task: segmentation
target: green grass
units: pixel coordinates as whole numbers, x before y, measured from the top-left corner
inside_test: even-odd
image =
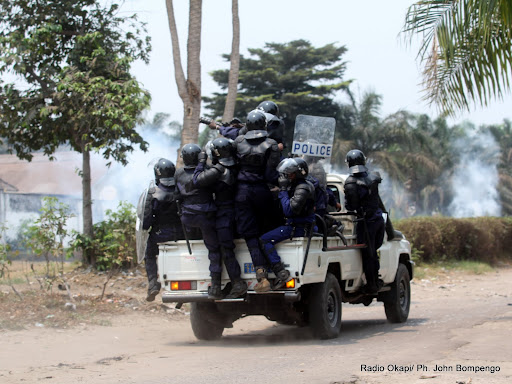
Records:
[[[4,285],[19,284],[26,283],[26,279],[19,277],[14,277],[16,278],[11,278],[10,282],[9,279],[5,278],[0,279],[0,285]]]
[[[462,261],[450,260],[452,261],[447,261],[432,263],[423,263],[415,268],[414,273],[416,279],[427,279],[445,274],[451,272],[460,272],[478,275],[494,271],[493,267],[486,263],[477,261]]]

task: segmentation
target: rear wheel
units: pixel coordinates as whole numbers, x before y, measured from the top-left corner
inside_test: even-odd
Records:
[[[391,291],[387,292],[384,302],[385,313],[388,321],[392,323],[401,323],[406,321],[409,313],[411,296],[410,287],[410,279],[408,270],[404,264],[399,264],[396,276],[392,286]]]
[[[202,340],[214,340],[219,339],[222,335],[224,328],[221,324],[221,319],[214,303],[206,302],[199,302],[195,303],[191,303],[190,320],[193,332],[197,339]]]
[[[322,339],[329,339],[338,337],[341,329],[342,306],[341,291],[338,281],[334,275],[327,273],[324,283],[315,284],[310,294],[309,307],[309,318],[310,326],[315,337]]]

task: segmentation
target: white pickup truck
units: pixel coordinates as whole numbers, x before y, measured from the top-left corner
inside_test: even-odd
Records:
[[[361,249],[365,245],[357,244],[354,229],[354,216],[341,212],[332,214],[345,225],[342,236],[328,236],[317,219],[319,231],[310,237],[295,238],[278,244],[277,250],[286,267],[294,278],[282,290],[256,294],[253,289],[257,281],[249,252],[243,239],[236,240],[236,255],[242,270],[242,278],[246,280],[249,290],[245,298],[228,300],[208,300],[208,286],[210,282],[208,252],[202,240],[169,242],[160,244],[158,260],[159,279],[163,288],[162,299],[163,303],[191,303],[190,316],[193,332],[199,340],[213,340],[221,337],[224,329],[231,327],[235,320],[250,315],[265,315],[269,320],[284,324],[308,325],[316,337],[326,339],[338,337],[341,327],[342,303],[370,305],[374,299],[383,302],[387,319],[394,323],[405,322],[408,318],[410,303],[410,281],[414,275],[410,244],[401,233],[395,230],[395,237],[388,241],[386,234],[383,244],[378,251],[380,258],[379,276],[385,284],[377,294],[369,295],[362,292],[362,288],[365,283],[362,262]],[[327,179],[328,186],[344,205],[343,186],[346,175],[328,174]],[[227,293],[230,288],[230,281],[224,268],[222,275],[222,286]],[[269,279],[276,277],[270,274]]]

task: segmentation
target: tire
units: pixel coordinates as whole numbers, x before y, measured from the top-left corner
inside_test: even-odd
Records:
[[[388,321],[392,323],[402,323],[406,321],[409,315],[411,295],[409,272],[404,264],[399,264],[395,279],[392,285],[391,291],[387,293],[384,303],[385,313]]]
[[[218,315],[217,309],[214,303],[209,303],[197,302],[195,303],[191,303],[190,320],[193,332],[197,339],[202,340],[216,340],[220,338],[224,330],[224,327],[208,320]]]
[[[337,279],[331,273],[327,273],[324,283],[315,284],[310,294],[309,301],[309,324],[314,336],[321,339],[331,339],[339,336],[341,329],[342,303],[341,290]]]

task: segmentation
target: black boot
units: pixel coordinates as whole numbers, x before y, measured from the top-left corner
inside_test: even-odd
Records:
[[[290,279],[291,281],[290,273],[289,271],[285,269],[284,264],[280,262],[273,265],[272,268],[273,271],[276,276],[276,279],[274,280],[274,284],[272,288],[273,290],[277,290],[283,288]]]
[[[226,299],[234,299],[243,297],[246,293],[248,289],[247,283],[241,279],[237,279],[232,282],[232,288],[230,292],[226,297]]]
[[[212,274],[211,277],[211,284],[209,288],[208,289],[208,298],[211,299],[216,299],[214,300],[222,299],[221,280],[221,274],[219,273]]]
[[[157,281],[157,277],[150,279],[148,285],[148,291],[146,299],[146,301],[150,302],[154,301],[156,296],[159,292],[161,288],[161,283]]]

